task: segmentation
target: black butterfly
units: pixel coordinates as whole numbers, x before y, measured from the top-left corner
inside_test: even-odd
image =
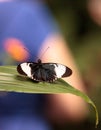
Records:
[[[58,63],[42,63],[40,59],[39,58],[37,63],[33,62],[26,62],[22,63],[17,66],[17,70],[19,74],[25,75],[30,78],[34,80],[34,81],[45,82],[43,81],[48,82],[52,82],[56,80],[57,80],[57,78],[67,77],[71,75],[72,74],[72,70],[66,66]]]

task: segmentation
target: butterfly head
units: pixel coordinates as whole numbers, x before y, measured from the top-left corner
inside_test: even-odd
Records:
[[[41,59],[37,59],[39,60],[37,61],[39,64],[42,63]]]

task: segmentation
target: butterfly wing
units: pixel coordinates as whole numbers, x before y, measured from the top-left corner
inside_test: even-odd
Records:
[[[32,79],[36,81],[41,81],[52,82],[56,80],[58,78],[67,77],[71,75],[72,74],[72,70],[66,66],[62,65],[63,64],[53,63],[40,63],[28,62],[24,62],[26,63],[19,64],[17,67],[18,74],[19,73],[23,75],[25,75]]]
[[[23,63],[22,63],[17,66],[17,70],[19,74],[27,76],[31,78],[32,76],[32,65],[33,67],[37,65],[37,63],[33,62],[25,62]]]
[[[58,63],[43,63],[43,67],[51,70],[54,71],[55,74],[57,78],[61,78],[70,76],[72,74],[72,70],[66,66]]]

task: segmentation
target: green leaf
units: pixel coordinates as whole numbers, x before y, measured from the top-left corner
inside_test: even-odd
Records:
[[[91,104],[95,110],[96,116],[96,127],[98,124],[98,113],[97,109],[95,105],[89,97],[85,94],[74,88],[65,82],[64,80],[60,79],[53,83],[48,83],[44,82],[43,84],[43,82],[37,83],[34,82],[30,79],[26,77],[22,76],[21,76],[17,73],[16,68],[15,66],[0,66],[0,91],[7,91],[12,92],[12,91],[16,92],[33,93],[53,93],[51,94],[56,93],[69,93],[79,96],[84,99],[87,103]]]

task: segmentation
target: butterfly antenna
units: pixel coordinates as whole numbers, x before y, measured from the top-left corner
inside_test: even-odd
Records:
[[[47,47],[46,49],[42,54],[40,58],[41,59],[50,47]]]
[[[30,54],[30,51],[26,48],[24,46],[24,50]]]

